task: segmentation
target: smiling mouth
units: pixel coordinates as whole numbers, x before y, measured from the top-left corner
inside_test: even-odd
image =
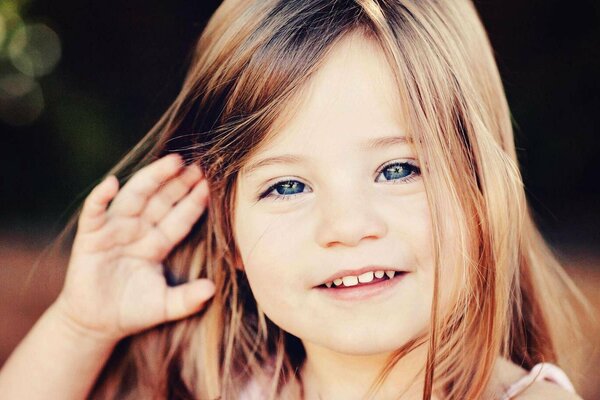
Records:
[[[397,279],[408,273],[404,271],[387,271],[380,273],[377,272],[358,276],[348,276],[334,280],[334,281],[325,283],[316,287],[320,289],[337,290],[348,290],[350,289],[368,286],[374,286],[384,282]]]

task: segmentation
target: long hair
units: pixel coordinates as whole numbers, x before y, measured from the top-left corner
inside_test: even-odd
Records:
[[[294,108],[302,90],[336,43],[351,32],[358,32],[378,44],[392,68],[402,102],[399,106],[421,165],[432,219],[435,266],[435,280],[430,329],[424,341],[414,341],[395,352],[369,391],[374,394],[398,359],[423,343],[427,346],[427,360],[423,368],[423,399],[429,399],[435,391],[450,399],[480,399],[487,389],[497,357],[505,357],[528,369],[540,361],[561,362],[564,335],[571,324],[567,299],[577,297],[576,290],[536,228],[527,205],[516,154],[510,114],[491,46],[473,4],[468,0],[301,0],[225,0],[212,16],[197,43],[180,93],[153,128],[110,172],[123,182],[142,167],[170,152],[180,152],[188,162],[200,164],[210,185],[209,208],[189,234],[165,260],[165,265],[178,283],[206,276],[216,282],[216,295],[202,312],[184,320],[164,324],[119,342],[91,392],[90,398],[109,399],[167,398],[172,399],[236,399],[251,378],[266,384],[270,398],[301,398],[301,378],[297,372],[306,358],[300,341],[270,322],[254,301],[244,274],[235,268],[238,253],[232,230],[237,173],[255,150],[277,133],[277,127]],[[450,307],[442,308],[440,274],[445,229],[450,226],[458,232],[459,265]],[[78,216],[77,211],[64,231],[73,230]]]

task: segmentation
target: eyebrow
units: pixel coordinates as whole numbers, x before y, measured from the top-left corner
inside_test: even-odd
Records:
[[[245,169],[244,173],[248,175],[260,168],[267,166],[281,164],[298,164],[304,161],[306,159],[300,155],[290,154],[285,154],[276,156],[264,158],[251,164]],[[363,143],[359,148],[366,150],[371,150],[378,149],[394,145],[405,145],[413,141],[405,136],[386,136],[384,137],[370,139]]]

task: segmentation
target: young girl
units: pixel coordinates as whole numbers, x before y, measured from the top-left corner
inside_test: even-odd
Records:
[[[571,325],[569,302],[577,293],[533,224],[518,168],[508,107],[487,36],[469,0],[225,1],[213,16],[199,40],[193,61],[178,98],[156,125],[88,196],[66,232],[77,224],[66,280],[61,294],[11,356],[0,375],[0,397],[18,399],[50,398],[71,399],[367,399],[578,399],[567,376],[559,369]]]

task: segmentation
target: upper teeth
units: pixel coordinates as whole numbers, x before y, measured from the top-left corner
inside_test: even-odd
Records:
[[[371,282],[374,278],[382,278],[386,274],[390,280],[394,277],[396,271],[392,270],[380,271],[370,271],[357,276],[345,276],[326,283],[325,284],[328,289],[333,285],[337,286],[341,286],[342,284],[347,287],[356,285],[360,282],[361,283],[366,283]]]

